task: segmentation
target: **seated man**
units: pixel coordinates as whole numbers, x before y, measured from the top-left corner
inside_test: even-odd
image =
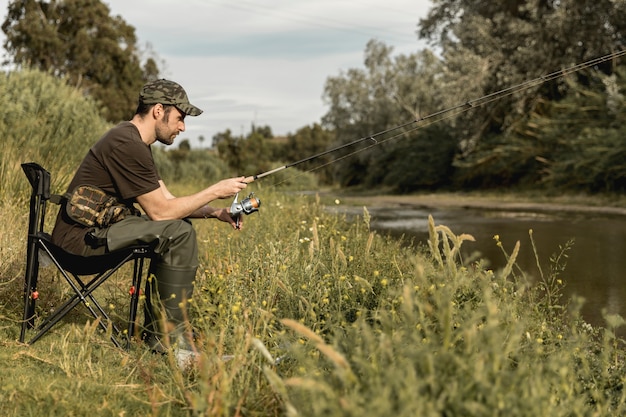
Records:
[[[198,116],[203,111],[190,103],[184,89],[177,83],[161,79],[146,84],[140,93],[136,112],[132,120],[120,123],[104,134],[87,153],[70,184],[68,193],[82,185],[94,186],[115,197],[118,202],[132,210],[135,202],[146,212],[144,216],[128,215],[121,220],[108,225],[88,227],[69,214],[65,207],[61,207],[52,235],[53,243],[72,253],[85,256],[95,255],[142,243],[154,243],[156,257],[152,263],[146,293],[144,340],[155,350],[163,350],[161,342],[168,331],[172,345],[177,347],[177,355],[182,358],[190,354],[188,342],[184,339],[182,301],[192,295],[198,260],[196,235],[187,218],[216,218],[237,227],[227,208],[213,208],[208,204],[217,199],[232,197],[247,186],[244,177],[225,179],[192,195],[176,197],[171,194],[157,172],[150,146],[157,141],[170,146],[178,134],[185,130],[185,115]],[[166,312],[165,329],[160,324],[150,296],[154,289],[152,279],[156,279],[156,286]]]

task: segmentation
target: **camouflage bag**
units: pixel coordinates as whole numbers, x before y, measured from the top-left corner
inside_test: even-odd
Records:
[[[66,208],[66,212],[71,219],[84,226],[103,228],[120,221],[130,215],[137,215],[138,213],[135,208],[119,203],[115,197],[109,195],[102,190],[94,186],[82,185],[75,188],[72,192],[65,195],[67,199]]]

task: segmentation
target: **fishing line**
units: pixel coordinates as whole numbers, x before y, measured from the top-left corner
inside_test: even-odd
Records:
[[[566,76],[579,71],[605,62],[612,59],[616,59],[626,54],[626,49],[616,52],[559,70],[483,96],[436,112],[422,117],[416,117],[410,121],[353,141],[282,166],[253,176],[247,177],[246,182],[252,182],[283,170],[356,145],[366,141],[373,142],[368,145],[294,176],[274,184],[276,186],[305,173],[317,170],[382,144],[409,134],[417,130],[443,120],[451,118],[475,108],[481,107],[498,100],[543,84],[549,81]],[[416,125],[399,133],[395,133],[385,139],[377,139],[378,137],[392,133],[412,125]]]

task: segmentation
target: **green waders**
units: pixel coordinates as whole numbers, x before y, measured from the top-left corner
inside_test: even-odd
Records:
[[[185,329],[185,308],[186,302],[190,297],[193,290],[193,280],[197,269],[184,268],[178,269],[157,264],[155,268],[152,268],[147,280],[144,305],[144,325],[145,329],[142,337],[153,350],[164,353],[169,346],[190,350],[190,342],[192,338],[192,332]],[[154,299],[160,300],[160,303],[154,303]]]
[[[156,351],[164,352],[168,346],[189,349],[189,338],[185,337],[185,325],[184,302],[192,297],[198,261],[196,234],[190,222],[183,220],[151,221],[146,216],[130,217],[112,225],[107,229],[98,229],[92,234],[98,238],[107,240],[106,248],[111,251],[138,244],[151,243],[155,244],[155,256],[150,266],[150,272],[146,285],[144,309],[145,320],[143,336],[145,341]],[[161,301],[155,304],[155,298]],[[89,251],[85,255],[94,253]]]

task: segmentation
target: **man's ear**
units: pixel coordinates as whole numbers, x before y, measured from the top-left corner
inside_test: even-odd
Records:
[[[156,120],[158,120],[162,118],[164,113],[164,108],[162,104],[158,103],[154,105],[151,110],[153,118]]]

